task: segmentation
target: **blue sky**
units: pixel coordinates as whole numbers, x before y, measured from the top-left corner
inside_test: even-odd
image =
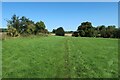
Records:
[[[104,25],[108,26],[109,25],[114,25],[118,26],[118,3],[116,2],[3,2],[2,5],[2,27],[6,27],[7,22],[4,20],[8,19],[6,20],[10,19],[13,14],[15,14],[21,17],[21,16],[25,16],[36,22],[42,20],[46,24],[46,28],[50,31],[55,28],[55,29],[62,26],[65,30],[76,30],[79,25],[83,22],[87,21],[92,22],[93,26]]]

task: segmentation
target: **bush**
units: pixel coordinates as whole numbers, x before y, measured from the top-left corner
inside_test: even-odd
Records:
[[[64,29],[61,27],[60,27],[56,29],[55,34],[59,36],[64,36],[65,34]]]
[[[12,37],[16,37],[20,35],[19,34],[17,30],[15,30],[17,29],[13,27],[9,27],[8,30],[7,35]]]
[[[72,36],[77,37],[79,36],[79,33],[76,31],[72,33]]]
[[[40,32],[45,34],[49,34],[49,31],[46,29],[42,30],[40,30]]]

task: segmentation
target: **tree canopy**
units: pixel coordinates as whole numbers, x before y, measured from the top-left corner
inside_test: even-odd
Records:
[[[117,27],[113,25],[109,26],[101,25],[102,26],[93,27],[91,22],[85,22],[81,23],[80,27],[79,25],[77,31],[79,32],[79,36],[84,37],[98,37],[111,38],[120,38],[119,36],[120,36],[119,32],[120,30],[119,28],[115,28]]]
[[[11,19],[11,20],[6,21],[8,22],[8,26],[7,24],[8,28],[8,33],[7,34],[11,36],[14,36],[12,35],[16,36],[16,35],[12,33],[16,32],[17,36],[19,34],[20,35],[24,35],[22,34],[27,35],[36,34],[34,35],[41,33],[47,33],[48,30],[44,28],[46,28],[46,27],[43,21],[38,22],[34,23],[34,21],[30,20],[31,19],[24,17],[26,16],[22,16],[21,19],[19,16],[13,15]]]
[[[63,28],[61,27],[60,27],[55,30],[55,34],[59,36],[64,36],[65,34],[65,32]]]
[[[21,35],[36,35],[42,33],[46,34],[49,33],[44,22],[42,21],[40,21],[36,22],[36,23],[28,18],[27,18],[24,16],[21,17],[17,16],[14,14],[10,20],[7,20],[8,25],[7,23],[8,28],[7,33],[10,36],[15,37]],[[76,31],[78,33],[74,33],[78,36],[85,37],[96,37],[111,38],[120,38],[120,28],[116,28],[116,26],[114,25],[107,26],[103,25],[95,27],[91,24],[93,23],[86,21],[88,22],[82,22],[78,27]],[[54,28],[52,32],[59,36],[64,36],[66,32],[67,31],[64,31],[63,27],[58,27],[60,28],[55,29]],[[72,32],[73,34],[73,31],[71,31],[67,33],[71,33]]]

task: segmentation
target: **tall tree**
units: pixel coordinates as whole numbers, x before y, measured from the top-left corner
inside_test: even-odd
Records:
[[[105,25],[101,25],[100,27],[99,25],[99,29],[101,37],[107,37],[106,33],[106,29]]]
[[[110,37],[111,38],[115,37],[114,33],[115,35],[115,27],[117,26],[112,25],[114,26],[108,26],[106,30],[107,37]]]
[[[45,29],[46,26],[45,25],[43,21],[38,22],[36,24],[36,28],[39,29]]]
[[[94,37],[94,29],[91,22],[85,22],[81,23],[80,27],[79,25],[77,30],[78,31],[80,36],[93,37]]]
[[[16,29],[19,33],[20,28],[20,24],[19,17],[14,14],[11,19],[11,20],[6,21],[8,22],[8,26],[10,26],[14,28],[16,28]]]
[[[82,23],[81,23],[80,27],[79,25],[77,30],[79,31],[80,30],[85,30],[93,27],[91,22],[84,22]]]
[[[36,25],[35,35],[36,34],[44,30],[45,30],[46,27],[43,21],[39,21],[41,22],[38,22],[34,25]]]

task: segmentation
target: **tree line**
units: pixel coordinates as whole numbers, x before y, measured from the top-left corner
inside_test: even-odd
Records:
[[[52,29],[54,30],[52,32],[59,36],[64,36],[66,32],[67,33],[72,33],[72,36],[79,37],[77,36],[86,37],[96,37],[111,38],[120,38],[120,28],[117,28],[117,27],[113,25],[109,26],[101,25],[102,26],[93,27],[92,23],[90,22],[84,22],[82,23],[78,26],[76,31],[64,31],[63,27],[60,27],[56,29]],[[8,25],[7,23],[8,28],[7,31],[7,35],[14,37],[21,35],[22,36],[35,35],[39,35],[40,33],[47,34],[49,33],[47,29],[46,28],[45,23],[42,21],[36,22],[36,23],[28,18],[27,18],[24,16],[20,17],[15,15],[13,15],[11,19],[12,20],[7,20]]]
[[[82,22],[80,26],[78,26],[77,32],[78,30],[78,35],[82,37],[97,37],[110,38],[120,38],[120,28],[116,28],[116,26],[115,25],[107,26],[103,25],[95,27],[93,27],[91,22],[83,22],[83,24]]]
[[[43,21],[36,22],[36,23],[28,18],[27,18],[24,16],[20,17],[15,15],[13,15],[11,19],[12,20],[7,20],[8,25],[7,23],[8,28],[7,35],[14,37],[21,35],[24,36],[32,35],[36,35],[40,33],[44,33],[44,34],[48,33],[48,30],[44,28],[46,28],[46,27]]]
[[[93,27],[91,22],[82,22],[84,23],[80,23],[82,24],[78,26],[77,30],[73,32],[73,31],[66,32],[68,33],[72,33],[72,36],[79,37],[77,36],[84,37],[96,37],[111,38],[120,38],[120,28],[115,28],[117,27],[113,25],[109,26],[101,25],[102,26]],[[64,36],[65,32],[66,33],[63,28],[61,27],[57,29],[53,29],[53,31],[51,31],[57,35]]]

